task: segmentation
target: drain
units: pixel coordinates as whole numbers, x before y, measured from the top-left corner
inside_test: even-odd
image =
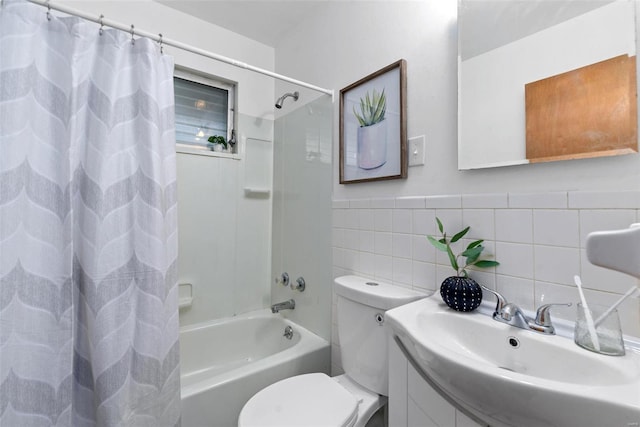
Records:
[[[508,344],[513,348],[518,348],[520,345],[520,343],[518,339],[512,336],[511,336],[507,338],[507,340]]]

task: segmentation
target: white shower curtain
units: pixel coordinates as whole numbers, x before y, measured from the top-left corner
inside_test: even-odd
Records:
[[[115,30],[99,31],[99,25],[72,17],[47,17],[47,9],[21,0],[4,0],[0,8],[0,426],[172,426],[180,424],[177,271],[176,177],[174,127],[173,68],[172,58],[161,54],[156,43],[146,39],[132,41],[129,34]]]

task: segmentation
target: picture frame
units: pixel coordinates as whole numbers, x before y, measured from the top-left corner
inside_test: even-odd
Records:
[[[396,179],[406,179],[408,162],[407,151],[406,102],[406,61],[401,59],[340,90],[339,137],[339,160],[340,184],[346,184]]]

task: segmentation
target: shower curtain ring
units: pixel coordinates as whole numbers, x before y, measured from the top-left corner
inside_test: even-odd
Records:
[[[51,8],[49,0],[47,0],[47,14],[46,12],[47,20],[50,21],[51,21]]]
[[[160,53],[163,54],[163,37],[162,33],[159,33],[159,39]]]
[[[130,32],[131,34],[131,41],[132,45],[135,44],[134,34],[135,35],[134,29],[134,25],[132,23]]]
[[[99,20],[100,27],[99,31],[99,35],[102,35],[103,33],[104,25],[103,20],[104,16],[105,15],[101,14]]]

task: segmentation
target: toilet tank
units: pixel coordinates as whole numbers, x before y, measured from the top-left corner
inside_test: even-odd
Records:
[[[352,275],[335,278],[334,289],[337,296],[337,308],[338,338],[343,369],[348,376],[362,386],[381,395],[388,396],[388,346],[387,337],[384,325],[384,315],[385,311],[396,307],[429,296],[425,293],[393,285],[381,281],[368,279]]]

